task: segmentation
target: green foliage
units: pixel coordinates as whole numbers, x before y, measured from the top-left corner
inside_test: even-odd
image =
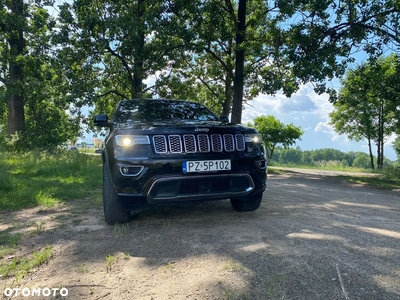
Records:
[[[170,2],[166,1],[95,1],[79,0],[72,3],[65,3],[60,6],[59,22],[60,29],[53,39],[63,46],[58,49],[57,57],[64,62],[63,67],[66,76],[74,89],[70,93],[75,99],[74,103],[79,108],[85,105],[96,105],[95,112],[111,113],[117,102],[122,99],[129,99],[150,96],[154,94],[144,82],[149,76],[154,76],[159,71],[167,69],[173,61],[175,53],[184,46],[181,40],[174,38],[174,31],[179,30],[175,25],[172,11],[178,9],[179,1]],[[179,10],[180,15],[185,12]]]
[[[326,169],[344,169],[351,168],[367,170],[371,168],[369,155],[364,152],[355,152],[351,151],[346,153],[336,149],[327,148],[314,150],[302,150],[298,147],[294,148],[285,148],[278,146],[275,150],[274,155],[270,163],[272,164],[306,166],[315,167]],[[391,167],[395,164],[385,157],[384,164],[385,168]]]
[[[62,77],[63,72],[54,55],[54,46],[51,42],[56,22],[50,15],[46,6],[53,5],[55,1],[11,1],[0,4],[0,14],[5,18],[1,18],[0,25],[0,73],[0,144],[4,145],[10,137],[9,134],[16,134],[8,143],[12,149],[53,148],[65,141],[71,136],[77,136],[79,132],[79,120],[66,115],[65,111],[68,107],[67,98],[68,92],[60,88],[67,83]],[[8,109],[6,103],[13,103],[16,96],[24,103],[22,110]],[[14,41],[18,32],[19,49],[15,52]],[[7,119],[7,114],[12,116]],[[15,132],[17,128],[21,129]]]
[[[17,284],[20,284],[21,280],[36,268],[46,263],[51,259],[52,255],[52,250],[50,246],[48,246],[43,249],[39,251],[34,251],[31,257],[14,258],[10,263],[4,263],[0,264],[0,275],[3,277],[7,277],[14,276]]]
[[[371,167],[371,164],[369,155],[365,153],[360,153],[354,160],[352,166],[359,168],[368,169],[372,168]]]
[[[398,136],[397,136],[393,144],[393,148],[395,151],[397,156],[397,160],[400,161],[400,137]]]
[[[331,123],[339,134],[346,134],[350,139],[358,141],[365,139],[368,141],[370,154],[372,157],[372,141],[377,145],[377,160],[378,168],[382,168],[384,143],[390,135],[400,130],[400,116],[397,108],[399,104],[398,95],[400,91],[400,87],[398,83],[400,79],[400,58],[395,55],[365,63],[347,73],[346,78],[342,80],[342,87],[339,92],[338,98],[334,102],[334,111],[330,113]],[[370,166],[374,168],[373,161]]]
[[[362,1],[358,0],[344,2],[330,1],[306,1],[192,0],[151,1],[143,0],[113,1],[105,0],[95,1],[83,0],[56,2],[57,20],[50,16],[46,6],[56,5],[54,1],[38,0],[0,1],[0,124],[13,134],[20,130],[21,147],[31,148],[46,144],[55,145],[67,136],[78,136],[80,122],[92,125],[81,113],[84,106],[94,107],[95,112],[111,113],[115,103],[122,98],[151,97],[183,98],[203,102],[216,113],[228,115],[231,110],[233,95],[239,94],[240,102],[250,100],[260,93],[273,94],[280,90],[289,97],[302,83],[313,82],[318,93],[326,92],[326,80],[342,76],[347,66],[355,60],[350,54],[363,49],[375,59],[388,44],[399,47],[398,21],[399,17],[398,3],[393,0]],[[24,106],[8,119],[9,112],[5,103],[17,97]],[[246,6],[245,22],[239,22],[239,3]],[[60,119],[69,121],[73,126],[55,126]],[[237,61],[244,61],[244,70],[234,68]],[[39,116],[51,116],[50,120],[38,120]],[[55,128],[44,135],[43,128]],[[241,25],[245,25],[245,31],[238,32]],[[69,110],[68,119],[63,115]]]
[[[280,144],[285,148],[292,146],[296,140],[300,138],[304,132],[298,127],[292,124],[285,125],[273,116],[271,114],[266,116],[259,116],[254,119],[254,126],[258,131],[261,135],[264,143],[267,149],[267,156],[268,160],[271,160],[276,146]]]
[[[16,154],[10,153],[5,153],[4,159],[0,161],[0,211],[33,207],[40,205],[47,207],[51,206],[58,202],[62,202],[78,198],[91,197],[97,200],[100,192],[98,189],[101,185],[101,162],[98,156],[87,155],[68,151],[63,151],[53,153],[37,152],[20,153]]]
[[[19,243],[21,237],[21,233],[13,234],[15,233],[10,233],[9,230],[5,230],[0,232],[0,258],[4,258],[5,256],[9,255],[15,251]]]

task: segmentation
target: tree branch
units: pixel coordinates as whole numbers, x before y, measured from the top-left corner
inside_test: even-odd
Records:
[[[218,94],[209,86],[207,82],[200,77],[201,76],[196,75],[197,79],[199,79],[210,92],[217,98],[218,98]],[[196,70],[195,69],[191,64],[190,62],[186,60],[186,62],[192,70]]]
[[[202,48],[209,54],[222,65],[223,69],[227,72],[227,74],[233,78],[234,76],[232,70],[230,70],[225,62],[209,48],[209,46],[207,47]]]
[[[109,91],[108,91],[105,93],[99,95],[96,97],[102,98],[100,97],[104,97],[111,94],[115,94],[115,95],[119,96],[124,99],[128,99],[130,98],[116,90],[111,90]]]
[[[119,54],[116,51],[112,50],[110,46],[107,46],[106,48],[110,54],[111,53],[114,56],[119,59],[128,74],[128,76],[130,80],[130,82],[133,82],[133,77],[131,73],[131,69],[125,59]]]

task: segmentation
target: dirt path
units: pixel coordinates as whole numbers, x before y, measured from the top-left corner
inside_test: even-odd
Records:
[[[259,210],[249,213],[237,213],[231,207],[229,201],[191,205],[167,206],[135,213],[132,223],[112,227],[104,224],[101,208],[81,211],[82,201],[78,201],[70,206],[47,211],[27,210],[14,215],[2,215],[0,226],[2,230],[11,224],[20,230],[29,228],[28,222],[42,223],[44,229],[36,234],[26,234],[22,240],[18,256],[50,244],[53,255],[48,264],[41,267],[28,277],[23,278],[21,287],[36,288],[68,288],[68,296],[60,299],[290,299],[400,299],[400,194],[396,192],[348,184],[331,177],[315,174],[287,173],[269,176],[269,189]],[[13,279],[0,279],[1,287],[10,287]],[[13,299],[28,299],[23,297],[13,297]]]

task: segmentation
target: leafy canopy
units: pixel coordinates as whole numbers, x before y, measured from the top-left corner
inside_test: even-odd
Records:
[[[258,131],[261,135],[265,145],[267,149],[267,157],[270,161],[274,152],[275,147],[280,143],[285,149],[295,144],[296,140],[300,139],[304,132],[301,128],[296,126],[291,123],[286,125],[284,124],[275,117],[271,115],[265,116],[259,116],[254,119],[254,126]]]

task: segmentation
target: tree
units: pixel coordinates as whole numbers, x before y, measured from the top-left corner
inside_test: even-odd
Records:
[[[298,127],[292,124],[285,125],[273,116],[268,114],[267,116],[259,116],[254,119],[254,126],[258,131],[261,135],[267,150],[267,157],[268,161],[272,159],[275,147],[280,144],[285,148],[287,148],[294,144],[296,140],[300,138],[304,132]]]
[[[51,42],[55,21],[50,15],[45,6],[53,5],[53,1],[16,1],[0,2],[0,126],[8,128],[0,132],[4,140],[13,136],[13,146],[18,149],[54,147],[67,140],[69,136],[77,135],[79,131],[79,121],[66,113],[68,91],[59,88],[66,82],[62,76],[63,72],[53,53],[54,48]]]
[[[397,159],[400,163],[400,138],[398,135],[393,143],[393,148],[397,156]]]
[[[23,86],[24,80],[23,61],[22,59],[25,52],[26,45],[24,36],[27,25],[26,10],[23,0],[13,0],[1,3],[0,10],[0,40],[2,43],[2,65],[0,73],[4,76],[0,79],[6,88],[7,93],[8,121],[8,134],[12,135],[16,133],[25,131],[24,98],[24,91]]]
[[[368,154],[364,153],[359,153],[357,157],[354,159],[353,163],[353,167],[366,169],[370,169],[371,167],[370,159]]]
[[[351,54],[362,49],[375,58],[390,41],[395,49],[399,44],[397,21],[399,10],[395,1],[361,1],[357,0],[338,3],[337,1],[299,1],[285,0],[275,1],[272,6],[270,1],[230,1],[209,0],[197,5],[186,18],[191,25],[188,30],[189,35],[197,37],[195,45],[191,50],[191,58],[184,60],[189,63],[178,65],[171,73],[179,74],[174,81],[175,87],[170,94],[178,93],[182,86],[186,84],[197,88],[187,89],[198,92],[190,95],[208,102],[224,100],[223,113],[229,114],[232,101],[232,122],[241,123],[242,102],[253,98],[260,93],[274,94],[281,89],[288,97],[298,89],[300,85],[309,82],[314,83],[316,91],[320,93],[327,91],[334,94],[335,90],[326,87],[326,80],[342,76],[348,64],[354,61]],[[199,82],[204,85],[207,92],[200,93]],[[217,22],[220,26],[211,26]]]
[[[129,99],[154,96],[153,86],[146,86],[145,81],[149,77],[166,70],[179,56],[176,52],[184,52],[184,45],[182,41],[175,38],[175,31],[180,29],[175,26],[173,12],[179,9],[179,1],[145,0],[115,1],[100,0],[95,2],[87,0],[77,0],[73,3],[64,3],[60,8],[59,20],[61,27],[57,35],[57,40],[62,47],[58,52],[58,56],[66,62],[64,66],[68,73],[70,82],[83,88],[74,91],[74,95],[78,100],[74,103],[79,107],[86,105],[95,105],[96,112],[104,112],[111,113],[117,102],[122,99]]]
[[[350,139],[358,141],[367,139],[370,156],[371,168],[374,168],[374,157],[372,151],[372,141],[377,145],[377,164],[379,169],[383,168],[384,152],[384,144],[390,135],[400,129],[400,119],[396,108],[400,100],[398,96],[400,91],[400,87],[398,81],[400,75],[399,70],[399,57],[393,55],[388,57],[365,63],[347,73],[345,79],[341,80],[342,86],[339,92],[338,98],[334,102],[334,110],[330,115],[331,120],[330,122],[338,133],[343,134],[347,134]]]

